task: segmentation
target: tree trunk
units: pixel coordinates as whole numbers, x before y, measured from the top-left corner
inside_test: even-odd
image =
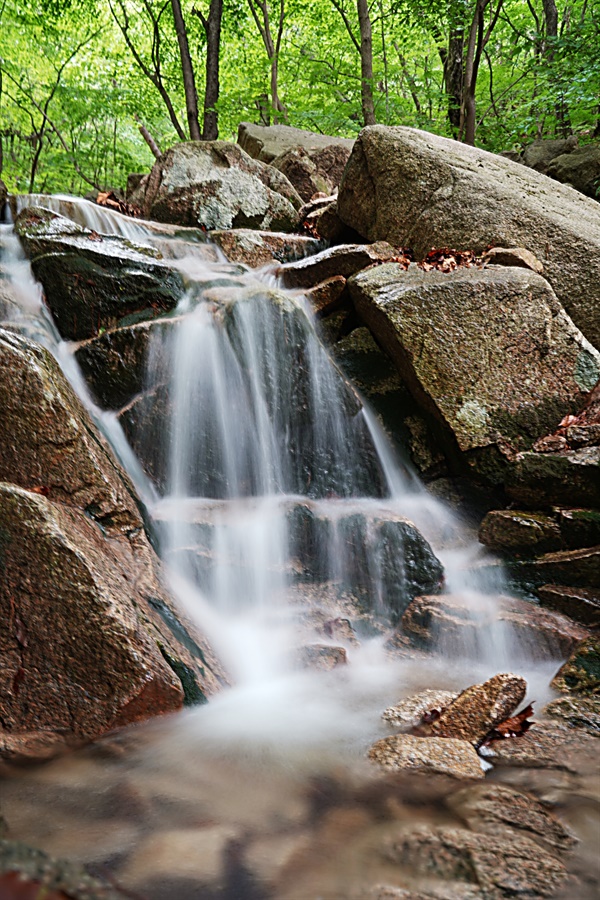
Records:
[[[197,94],[195,80],[185,25],[181,8],[180,0],[171,0],[171,4],[180,51],[181,64],[183,77],[189,133],[191,140],[201,140],[201,136],[199,124]]]
[[[371,22],[369,12],[368,0],[357,0],[357,7],[361,40],[360,45],[361,71],[361,95],[363,120],[364,126],[376,124],[373,94],[373,62]]]
[[[448,102],[448,116],[454,135],[458,133],[461,120],[461,110],[463,103],[463,77],[464,55],[464,28],[462,24],[455,26],[449,33],[448,50],[444,60],[444,77]]]
[[[544,54],[550,68],[554,70],[555,61],[555,48],[554,43],[558,35],[558,11],[555,0],[543,0],[543,6],[546,36],[544,44]],[[551,78],[556,84],[557,89],[555,106],[556,126],[558,133],[565,137],[572,133],[572,130],[568,108],[557,78],[553,70]]]
[[[219,72],[221,27],[223,8],[223,0],[211,0],[208,17],[205,22],[205,28],[207,40],[206,73],[205,95],[204,99],[203,140],[216,140],[218,136],[218,119],[217,104],[219,96],[220,84]]]

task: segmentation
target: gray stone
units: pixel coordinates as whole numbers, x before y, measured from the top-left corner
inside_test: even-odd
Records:
[[[568,696],[560,697],[552,701],[543,708],[542,714],[552,719],[557,719],[562,723],[574,728],[580,728],[595,736],[600,736],[600,696],[581,696],[572,694]]]
[[[585,639],[575,647],[569,658],[559,670],[552,682],[552,686],[559,691],[585,695],[594,695],[600,693],[600,637],[596,634]]]
[[[329,671],[339,666],[347,665],[348,661],[347,652],[345,648],[326,644],[315,644],[306,645],[299,648],[296,654],[296,658],[299,664],[303,668],[321,671]]]
[[[218,230],[212,231],[210,235],[212,241],[218,245],[229,261],[243,264],[253,268],[258,268],[275,263],[285,263],[306,257],[318,252],[323,245],[314,238],[303,236],[239,228],[241,229]]]
[[[530,555],[534,555],[563,547],[560,527],[555,519],[544,514],[523,512],[512,510],[495,510],[486,514],[480,526],[479,535],[480,542],[494,550],[501,551],[517,551]]]
[[[407,272],[400,264],[387,263],[349,278],[348,286],[359,315],[394,362],[419,406],[438,420],[448,459],[455,457],[457,446],[467,464],[482,478],[497,484],[505,481],[506,467],[517,451],[528,450],[539,436],[550,433],[563,416],[576,410],[583,390],[590,390],[600,372],[600,355],[567,318],[548,283],[530,270],[512,268],[461,268],[451,273],[425,272],[411,265]]]
[[[600,447],[586,447],[578,450],[542,453],[527,451],[518,455],[507,472],[506,489],[510,497],[519,503],[534,509],[562,506],[571,507],[578,505],[584,507],[600,508]]]
[[[580,587],[546,584],[535,589],[542,605],[565,615],[590,628],[596,628],[600,626],[600,592]]]
[[[340,187],[338,202],[339,218],[369,240],[386,240],[396,246],[411,246],[418,258],[422,258],[434,247],[453,247],[481,252],[490,246],[520,246],[534,253],[544,265],[546,275],[570,317],[592,343],[600,347],[600,205],[526,167],[496,155],[436,135],[404,127],[371,126],[362,130],[355,144]],[[583,277],[586,285],[585,291],[580,290]]]
[[[292,147],[301,147],[310,152],[321,151],[333,146],[341,147],[351,152],[355,140],[330,136],[303,130],[284,125],[263,126],[246,122],[239,124],[237,140],[241,147],[253,158],[269,163]]]
[[[566,657],[588,633],[587,629],[559,613],[543,609],[530,602],[505,597],[489,598],[477,608],[466,602],[461,596],[444,595],[416,597],[403,614],[401,622],[401,631],[414,646],[427,649],[440,648],[447,652],[482,655],[499,633],[514,644],[518,644],[528,657],[541,660]]]
[[[443,827],[433,828],[423,827],[403,832],[388,844],[386,855],[395,864],[411,869],[428,878],[463,882],[479,888],[486,900],[500,900],[517,897],[528,898],[553,897],[566,877],[566,869],[562,863],[538,844],[526,837],[510,838],[487,834],[475,834],[464,829]]]
[[[568,154],[572,152],[577,148],[578,140],[576,136],[571,136],[567,138],[551,139],[538,139],[526,147],[522,155],[522,160],[523,164],[540,172],[546,175],[548,167],[554,159]]]
[[[522,677],[509,673],[501,673],[483,683],[471,686],[460,693],[457,698],[444,708],[434,721],[424,726],[426,732],[438,737],[460,739],[479,745],[490,731],[514,713],[525,697],[528,683]]]
[[[568,184],[580,192],[596,200],[600,199],[600,143],[590,143],[577,148],[570,153],[557,156],[549,164],[546,171],[547,175],[564,184]]]
[[[298,210],[302,204],[301,199],[286,177],[278,170],[252,159],[237,145],[222,141],[208,142],[183,142],[168,150],[155,164],[148,178],[143,203],[144,215],[158,221],[203,228],[209,231],[236,228],[251,228],[290,232],[298,225]]]
[[[438,774],[449,775],[457,778],[480,779],[484,777],[481,761],[471,743],[465,740],[447,738],[417,737],[410,735],[400,734],[378,740],[368,751],[368,758],[385,769],[394,771],[411,770],[427,774]]]
[[[552,768],[578,774],[588,771],[597,771],[597,739],[580,730],[539,720],[524,734],[516,738],[494,740],[485,747],[485,758],[496,766],[526,768]]]
[[[520,267],[529,269],[540,275],[544,275],[544,267],[534,254],[523,248],[509,248],[493,247],[483,255],[483,261],[488,264],[498,265],[512,267]]]
[[[403,699],[382,712],[382,719],[389,724],[403,730],[408,730],[422,724],[423,716],[435,710],[439,712],[447,707],[459,695],[455,692],[427,689],[417,694]]]
[[[291,147],[272,160],[271,164],[285,175],[298,192],[304,201],[308,201],[316,194],[323,193],[330,196],[338,187],[341,181],[344,169],[352,149],[337,143],[333,143],[325,147],[308,150],[301,146]]]
[[[448,806],[474,831],[495,836],[515,837],[519,834],[532,839],[552,849],[563,852],[571,850],[577,842],[565,826],[536,798],[499,784],[484,784],[471,786],[451,795],[447,801]]]
[[[279,274],[285,286],[289,288],[310,288],[326,279],[340,274],[346,278],[373,264],[392,258],[397,255],[397,251],[384,241],[369,245],[340,245],[322,251],[318,254],[281,267]]]
[[[43,285],[46,302],[61,336],[68,341],[90,338],[127,321],[148,320],[175,308],[184,291],[181,275],[166,264],[161,255],[155,248],[135,243],[114,235],[100,235],[52,212],[39,208],[26,208],[17,217],[15,228],[32,263],[33,272]]]

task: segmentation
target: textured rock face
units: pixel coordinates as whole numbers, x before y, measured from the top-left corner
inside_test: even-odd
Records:
[[[553,429],[563,416],[575,410],[583,392],[592,389],[600,372],[600,356],[566,316],[547,282],[535,273],[516,268],[460,269],[452,273],[423,272],[413,265],[406,272],[399,264],[388,263],[356,275],[347,282],[358,312],[395,363],[417,402],[443,425],[446,435],[446,450],[450,457],[457,447],[479,476],[494,482],[503,481],[505,456],[530,447],[537,438]]]
[[[600,696],[596,695],[588,697],[574,694],[568,696],[560,697],[552,701],[544,707],[543,714],[549,718],[556,719],[570,727],[583,729],[590,734],[600,736]]]
[[[401,834],[389,845],[387,855],[391,861],[414,870],[431,879],[449,879],[465,883],[466,891],[462,896],[471,896],[468,892],[471,886],[481,888],[481,897],[490,900],[519,897],[541,898],[555,896],[559,887],[566,877],[566,870],[561,862],[527,837],[518,839],[488,835],[479,835],[460,828],[444,828],[428,829],[423,827]]]
[[[4,435],[0,451],[0,608],[0,647],[4,663],[0,686],[0,753],[36,757],[102,734],[110,728],[181,707],[183,702],[198,701],[218,688],[220,671],[203,639],[178,620],[158,578],[158,563],[146,535],[133,488],[50,355],[37,344],[11,332],[0,330],[0,407]]]
[[[394,257],[398,253],[393,247],[385,242],[381,242],[371,245],[340,245],[323,251],[314,256],[291,263],[282,267],[279,273],[285,286],[291,288],[308,288],[326,279],[340,275],[346,278],[375,263]]]
[[[244,264],[252,268],[257,268],[277,262],[285,263],[301,259],[317,252],[322,245],[314,238],[297,235],[279,234],[272,232],[263,232],[250,229],[232,229],[223,231],[213,231],[210,236],[212,241],[218,245],[229,261]]]
[[[552,682],[552,686],[559,690],[577,694],[590,695],[600,694],[600,640],[596,634],[581,642],[574,650],[570,657],[560,669]]]
[[[253,228],[287,232],[293,230],[297,223],[301,199],[286,177],[281,172],[250,157],[236,145],[221,141],[180,143],[165,153],[155,164],[147,181],[143,203],[144,215],[159,221],[194,227],[199,226],[207,230],[235,228]]]
[[[453,247],[481,252],[489,246],[520,246],[534,253],[543,263],[547,277],[570,317],[590,341],[600,347],[600,205],[536,172],[501,157],[438,136],[403,127],[370,126],[360,133],[345,172],[338,197],[338,213],[342,221],[370,240],[386,240],[397,246],[410,246],[421,259],[434,247]],[[580,288],[585,278],[585,291]]]
[[[600,508],[600,447],[591,446],[576,450],[547,453],[525,452],[519,455],[511,467],[507,475],[506,489],[511,498],[531,508],[550,507],[554,505],[576,505]]]
[[[242,121],[238,129],[238,144],[253,158],[269,163],[290,149],[296,147],[301,147],[308,152],[323,151],[330,147],[341,147],[350,152],[354,144],[352,139],[339,138],[303,130],[284,125],[262,126]]]
[[[330,195],[340,184],[344,169],[351,152],[350,148],[336,144],[332,144],[324,148],[308,150],[300,146],[290,148],[274,159],[271,164],[284,174],[296,189],[304,201],[308,201],[316,194],[322,193]]]
[[[406,730],[419,726],[425,714],[430,713],[434,710],[440,711],[448,706],[457,698],[458,694],[454,692],[427,689],[416,695],[403,699],[393,706],[386,709],[382,715],[383,720],[393,726]]]
[[[600,628],[600,590],[595,591],[579,587],[555,585],[541,585],[536,591],[542,605],[566,615],[587,626],[593,628]]]
[[[386,769],[396,771],[409,769],[425,773],[445,774],[460,778],[479,779],[485,777],[477,752],[467,740],[444,738],[424,738],[401,734],[382,739],[375,743],[368,752],[369,759]]]
[[[454,701],[441,711],[440,717],[426,727],[435,736],[465,740],[478,745],[491,730],[511,715],[522,702],[526,694],[527,684],[523,678],[509,673],[502,673],[481,684],[471,686],[462,692]]]
[[[480,526],[479,541],[494,550],[504,551],[508,550],[526,552],[533,554],[556,550],[562,547],[562,539],[559,525],[552,517],[539,514],[509,510],[490,511],[484,518]]]
[[[560,155],[552,160],[547,167],[546,174],[564,184],[568,184],[587,196],[597,200],[600,196],[600,143],[591,143],[578,148],[567,154]]]
[[[135,244],[118,236],[102,236],[48,210],[32,208],[22,211],[15,224],[15,228],[32,263],[33,272],[42,284],[46,300],[61,336],[68,340],[79,340],[93,337],[103,330],[114,327],[127,318],[149,319],[175,308],[183,293],[183,283],[180,275],[166,264],[157,250],[148,246]]]
[[[586,628],[574,622],[568,617],[521,600],[501,598],[491,605],[476,610],[477,618],[473,616],[474,610],[466,605],[461,598],[446,594],[432,597],[417,597],[407,608],[401,620],[401,630],[415,646],[427,648],[439,647],[453,649],[460,648],[467,652],[484,652],[486,635],[488,640],[493,639],[494,629],[499,627],[512,643],[518,643],[531,658],[542,659],[566,657],[588,633]]]

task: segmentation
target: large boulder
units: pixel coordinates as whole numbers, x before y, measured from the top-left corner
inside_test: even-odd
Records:
[[[386,240],[396,246],[410,246],[421,259],[434,247],[453,247],[481,252],[491,245],[524,247],[535,254],[544,264],[546,276],[571,318],[591,342],[600,347],[600,205],[530,169],[499,156],[439,136],[404,127],[369,126],[359,134],[340,186],[337,215],[368,240]]]
[[[600,143],[583,145],[572,152],[556,157],[549,165],[547,169],[547,175],[563,183],[571,186],[582,193],[594,199],[600,199]]]
[[[114,727],[178,708],[185,702],[200,701],[218,688],[221,674],[208,646],[190,625],[179,620],[161,584],[157,558],[149,542],[134,489],[48,351],[33,342],[8,330],[0,330],[0,404],[4,437],[0,449],[0,649],[4,662],[0,688],[0,754],[37,757],[97,736]]]
[[[222,141],[208,142],[186,142],[178,144],[166,152],[155,164],[148,178],[143,196],[133,195],[142,203],[145,216],[158,221],[198,227],[208,230],[235,228],[252,228],[288,232],[294,230],[298,222],[297,212],[302,204],[301,199],[286,177],[276,169],[251,158],[238,145]]]
[[[526,147],[521,156],[521,162],[525,165],[543,174],[546,174],[550,165],[555,158],[568,155],[576,149],[578,144],[578,138],[573,135],[566,138],[546,139],[538,139]]]
[[[482,478],[497,484],[504,480],[506,462],[518,451],[528,450],[537,438],[552,430],[562,417],[576,410],[585,392],[592,389],[600,373],[600,356],[566,316],[547,281],[527,269],[498,267],[458,269],[452,273],[424,272],[412,265],[406,272],[401,264],[390,263],[366,270],[350,279],[348,285],[358,312],[381,346],[388,352],[420,407],[440,425],[448,459],[461,452],[460,464],[466,463]]]
[[[15,229],[31,262],[34,274],[42,284],[46,301],[61,336],[68,340],[79,340],[92,337],[127,320],[151,319],[175,308],[184,291],[181,275],[166,264],[159,251],[148,245],[137,244],[116,235],[101,235],[51,211],[41,208],[25,208],[15,221]]]

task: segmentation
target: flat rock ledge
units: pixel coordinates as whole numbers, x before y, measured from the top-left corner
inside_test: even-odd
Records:
[[[368,758],[388,770],[397,771],[411,769],[425,773],[449,775],[458,778],[480,779],[485,777],[481,761],[472,744],[465,740],[433,737],[425,738],[401,734],[384,738],[376,742],[368,752]]]

